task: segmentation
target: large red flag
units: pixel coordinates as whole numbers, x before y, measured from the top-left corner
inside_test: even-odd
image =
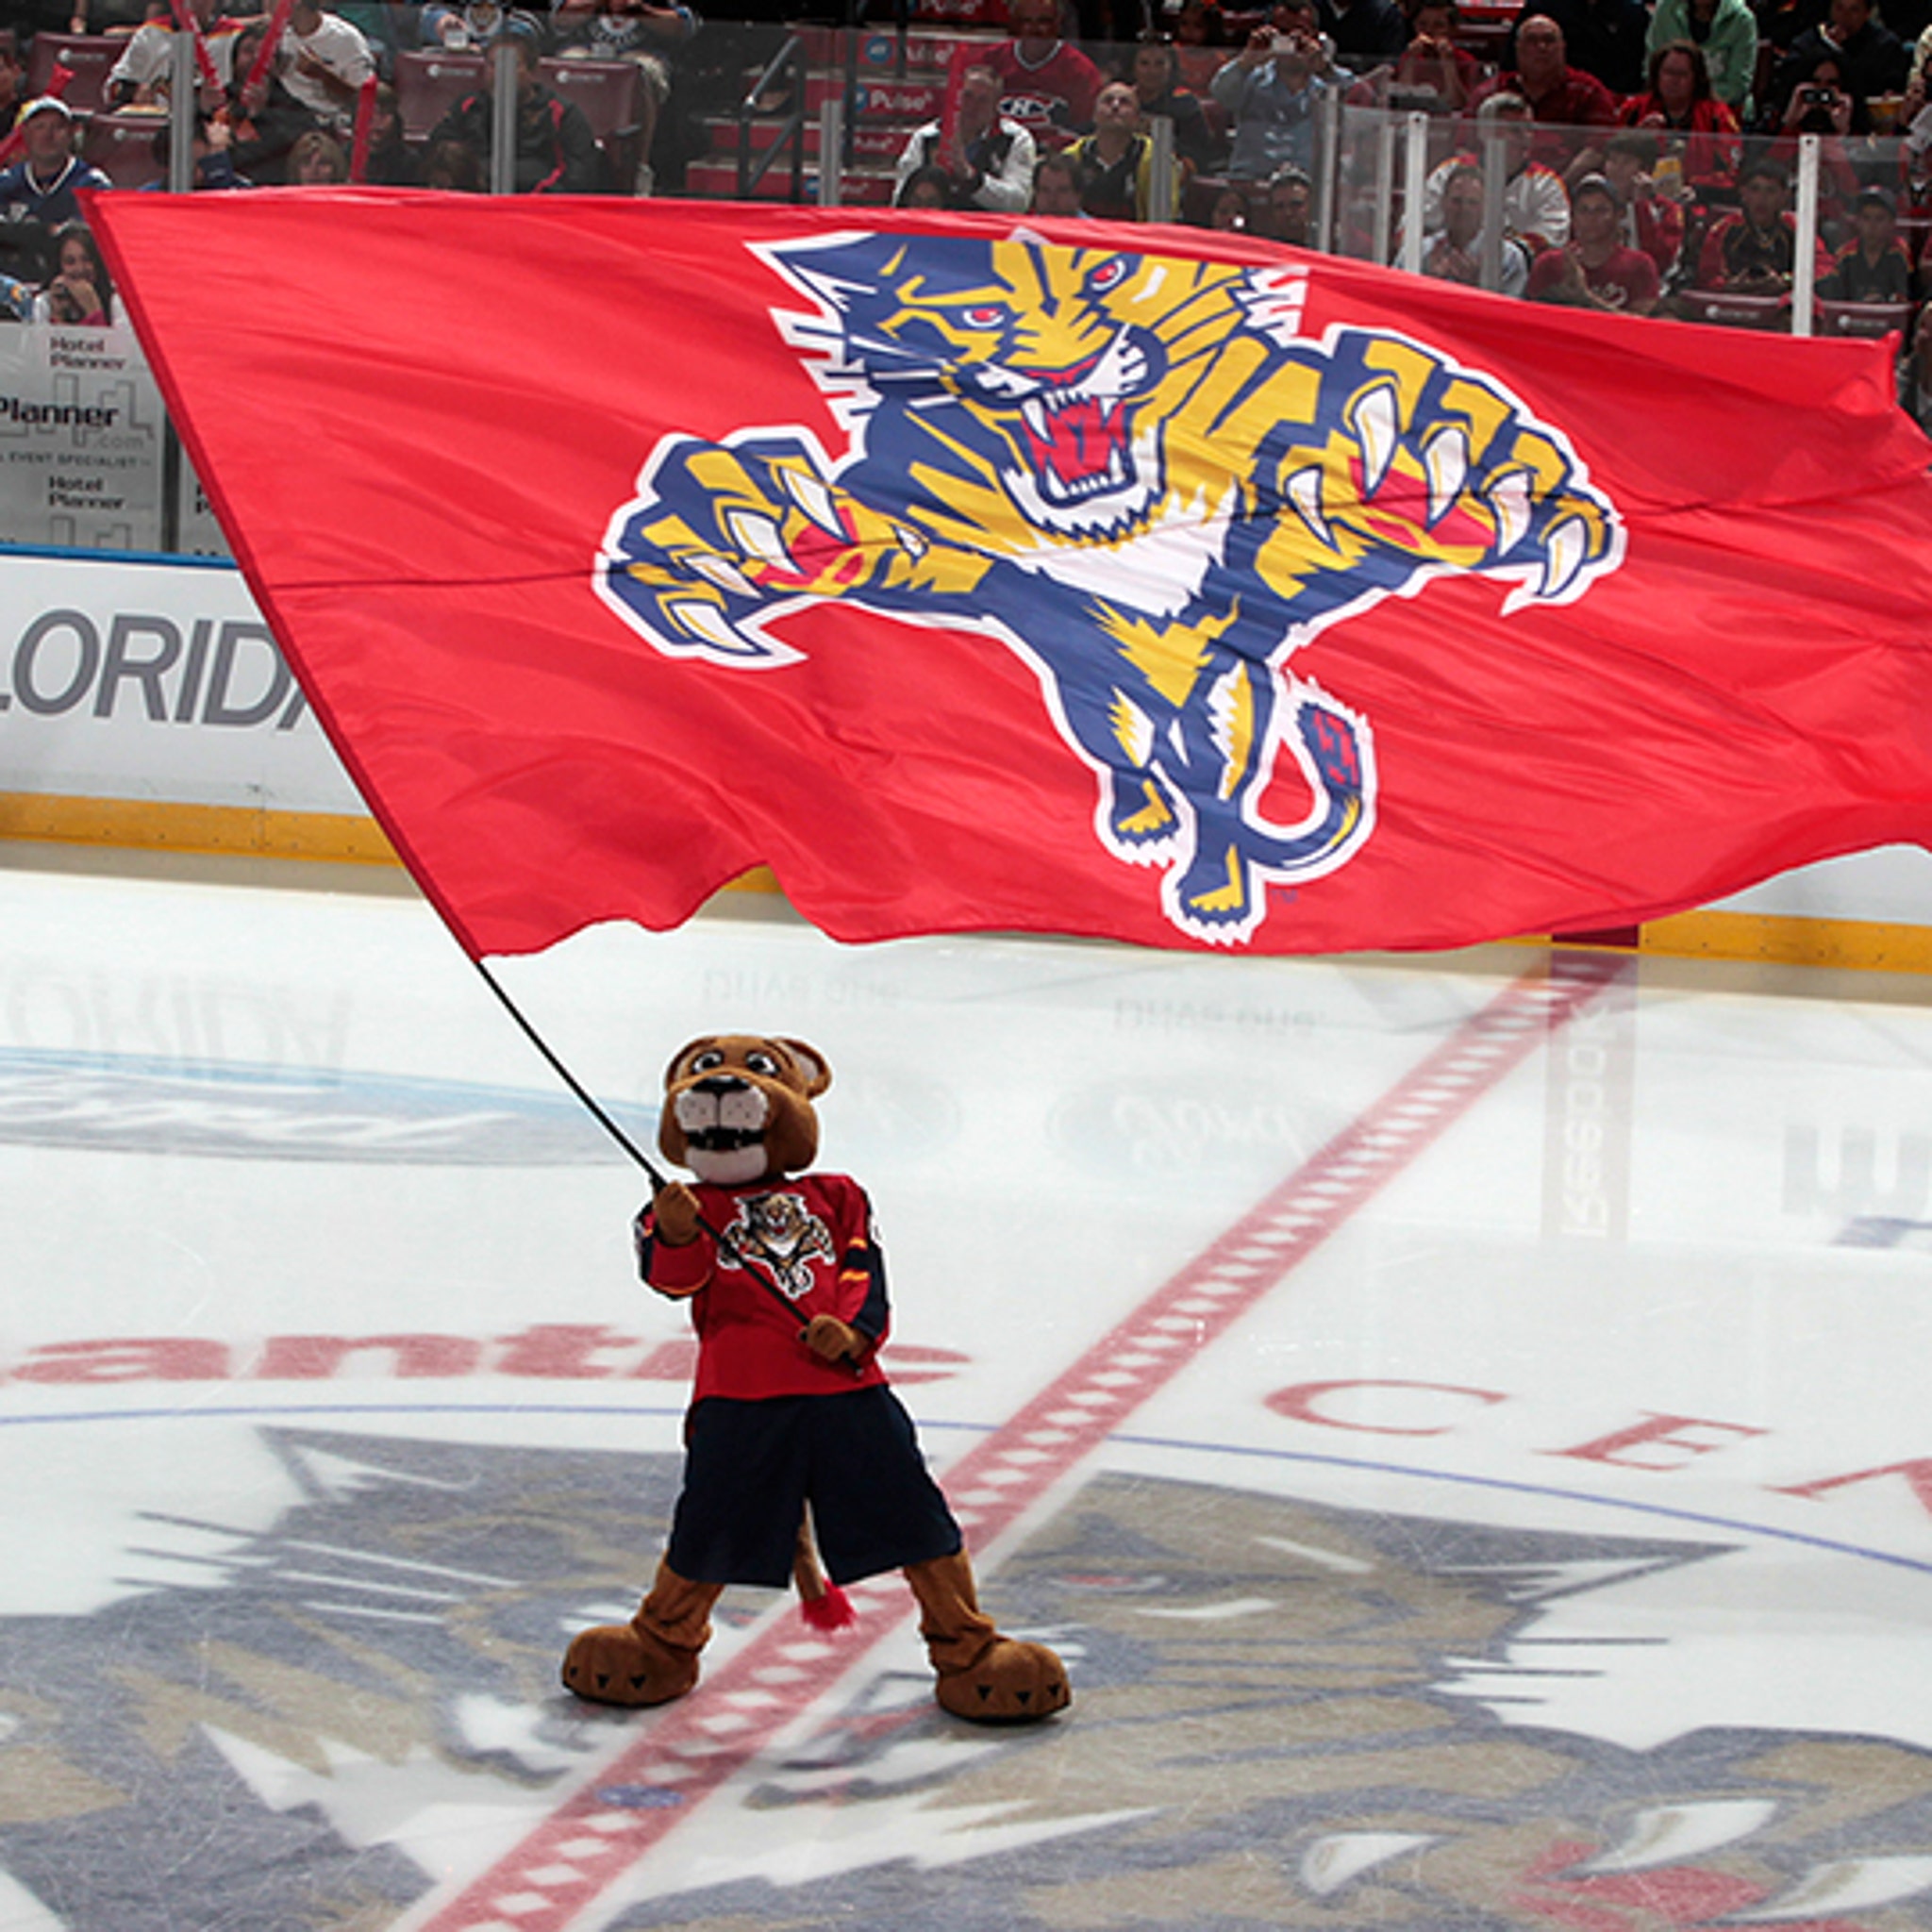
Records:
[[[1660,917],[1803,861],[1926,834],[1932,819],[1932,450],[1894,405],[1886,345],[1802,342],[1539,308],[1219,234],[1080,224],[664,203],[297,191],[228,196],[100,196],[91,209],[176,419],[258,598],[364,796],[471,952],[526,951],[609,917],[673,925],[727,879],[767,861],[798,908],[840,939],[1003,927],[1270,951],[1433,946]]]

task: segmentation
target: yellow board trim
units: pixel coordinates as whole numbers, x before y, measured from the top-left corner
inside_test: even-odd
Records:
[[[0,792],[0,839],[124,847],[176,852],[311,859],[339,862],[396,865],[396,855],[375,822],[363,814],[333,814],[48,794]]]
[[[1768,961],[1805,966],[1909,974],[1932,974],[1932,926],[1899,924],[1703,910],[1657,921],[1641,928],[1640,951],[1669,956]]]
[[[0,840],[391,866],[400,863],[378,825],[368,816],[0,791]],[[1903,974],[1932,974],[1932,926],[1701,910],[1654,922],[1640,928],[1635,951],[1649,956],[1718,959]],[[729,884],[724,891],[779,894],[778,881],[768,867],[758,866]]]
[[[368,815],[305,812],[37,793],[0,792],[0,841],[80,844],[136,850],[298,859],[396,867],[401,862],[380,827]],[[759,866],[731,882],[724,890],[778,893],[776,877],[768,867]]]

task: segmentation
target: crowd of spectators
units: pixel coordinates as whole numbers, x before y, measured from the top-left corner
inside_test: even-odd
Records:
[[[1932,109],[1925,105],[1932,0],[1525,0],[1512,17],[1491,6],[1488,37],[1473,41],[1454,0],[1269,0],[1239,12],[1211,0],[1008,0],[1007,31],[964,40],[943,77],[944,108],[906,139],[891,181],[899,205],[1139,221],[1181,219],[1296,243],[1309,240],[1324,102],[1428,112],[1438,132],[1421,208],[1395,210],[1398,232],[1419,224],[1424,272],[1557,304],[1706,317],[1777,321],[1797,275],[1791,183],[1802,135],[1821,139],[1816,290],[1826,303],[1907,308],[1924,300],[1916,242],[1932,226]],[[264,11],[232,18],[220,0],[149,0],[150,18],[127,21],[106,102],[137,112],[167,104],[176,3],[193,29],[196,188],[369,181],[479,190],[489,181],[493,66],[485,62],[431,129],[406,140],[393,78],[400,50],[514,48],[516,192],[651,191],[651,134],[699,21],[690,7],[649,0],[558,0],[547,13],[513,10],[493,0],[434,0],[419,9],[375,0],[259,0]],[[75,192],[101,180],[77,153],[75,114],[55,93],[26,100],[23,40],[135,0],[10,0],[22,25],[0,30],[0,126],[12,125],[0,189],[0,312],[111,314],[103,271],[78,260]],[[617,180],[582,109],[548,82],[542,60],[579,57],[637,65],[645,122],[635,177]],[[1336,243],[1368,253],[1368,195],[1345,166],[1337,176]],[[1172,169],[1157,169],[1156,123],[1171,141]],[[157,127],[156,174],[165,172],[167,132]],[[1485,209],[1500,209],[1501,235],[1485,235]]]
[[[1903,34],[1860,0],[1526,0],[1487,61],[1467,42],[1455,0],[1273,0],[1263,10],[1224,14],[1212,0],[1180,0],[1133,43],[1074,47],[1053,0],[1012,0],[1012,39],[974,52],[974,113],[961,123],[996,146],[1006,171],[994,189],[980,167],[935,156],[946,118],[922,128],[900,158],[897,198],[909,205],[1014,208],[1118,219],[1179,218],[1296,242],[1308,240],[1322,102],[1428,112],[1438,132],[1420,211],[1395,210],[1398,236],[1419,219],[1424,272],[1554,304],[1786,327],[1797,269],[1793,190],[1801,136],[1820,137],[1819,224],[1811,275],[1823,325],[1879,331],[1906,322],[1931,292],[1932,255],[1918,260],[1932,222],[1932,108],[1927,106],[1932,0],[1888,0]],[[1344,161],[1336,177],[1335,245],[1363,255],[1390,244],[1370,233],[1372,170]],[[1166,208],[1152,206],[1149,127],[1158,116],[1170,128],[1174,191]],[[1501,235],[1485,235],[1485,208],[1500,206]]]
[[[458,143],[470,149],[479,185],[488,179],[491,62],[477,61],[475,86],[450,105],[444,125],[403,138],[395,83],[398,58],[423,51],[479,55],[508,41],[517,51],[518,188],[532,191],[650,192],[652,139],[678,51],[698,31],[698,17],[690,7],[649,0],[559,0],[524,11],[483,0],[405,5],[399,0],[76,0],[56,19],[42,19],[35,0],[0,0],[0,160],[16,161],[25,139],[21,110],[58,99],[71,75],[57,64],[42,96],[28,104],[25,80],[34,35],[103,30],[118,51],[101,84],[100,112],[123,120],[149,112],[160,123],[170,108],[179,28],[190,37],[198,144],[226,158],[218,170],[197,170],[197,185],[277,186],[291,183],[295,145],[307,133],[324,134],[349,156],[352,180],[406,185],[427,178],[434,150]],[[580,106],[547,84],[539,65],[577,60],[632,65],[639,81],[634,125],[623,130],[636,168],[618,180]]]
[[[425,185],[481,192],[489,184],[495,66],[479,61],[475,85],[455,97],[426,140],[408,141],[392,75],[397,47],[427,33],[436,47],[481,49],[505,41],[515,50],[514,190],[582,193],[613,187],[648,192],[651,112],[668,89],[667,56],[697,28],[691,8],[641,0],[561,0],[547,16],[501,8],[491,0],[418,10],[346,0],[261,0],[263,10],[231,17],[219,0],[181,0],[180,9],[151,0],[142,19],[119,23],[118,53],[102,79],[98,113],[132,126],[157,189],[170,176],[177,18],[192,42],[191,187],[196,191],[346,184]],[[74,0],[73,10],[46,20],[15,0],[19,25],[0,25],[0,319],[45,318],[82,325],[112,319],[111,291],[80,217],[79,190],[115,185],[82,157],[88,116],[62,97],[70,74],[55,63],[46,91],[28,99],[31,33],[79,32],[121,0]],[[545,83],[542,59],[579,57],[637,64],[644,126],[631,131],[638,175],[619,184],[582,108]],[[83,246],[92,258],[86,273],[76,259]],[[397,30],[407,11],[416,33]]]
[[[1423,215],[1424,273],[1472,282],[1483,253],[1484,167],[1502,171],[1502,243],[1491,284],[1542,302],[1785,327],[1797,279],[1799,235],[1791,202],[1801,136],[1818,136],[1819,191],[1814,258],[1807,265],[1824,326],[1907,329],[1926,294],[1913,245],[1932,225],[1932,111],[1926,110],[1924,67],[1932,32],[1920,21],[1911,49],[1875,16],[1871,0],[1814,0],[1755,15],[1743,0],[1661,0],[1647,13],[1640,0],[1528,0],[1514,31],[1515,62],[1453,99],[1444,88],[1438,111],[1454,117],[1453,154],[1432,173]],[[1574,44],[1588,46],[1596,71],[1576,62]]]

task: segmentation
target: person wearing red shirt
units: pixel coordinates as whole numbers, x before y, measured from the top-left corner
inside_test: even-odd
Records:
[[[1596,133],[1617,125],[1617,98],[1595,77],[1568,64],[1563,32],[1556,21],[1541,13],[1523,20],[1516,38],[1516,74],[1500,76],[1477,91],[1473,106],[1497,92],[1515,92],[1527,101],[1540,130],[1533,158],[1564,177],[1566,185],[1600,170],[1605,152]]]
[[[1647,90],[1625,103],[1621,118],[1625,125],[1652,130],[1680,155],[1681,177],[1696,201],[1707,201],[1713,192],[1727,196],[1734,189],[1742,143],[1739,121],[1729,107],[1714,96],[1703,54],[1694,43],[1684,40],[1657,48],[1649,61]]]
[[[1410,40],[1392,69],[1389,81],[1390,90],[1416,96],[1434,95],[1441,109],[1458,113],[1481,83],[1482,68],[1474,56],[1454,42],[1458,21],[1454,0],[1421,0],[1410,12]]]
[[[1620,208],[1615,192],[1606,177],[1592,175],[1579,182],[1572,193],[1572,238],[1563,248],[1547,250],[1532,265],[1526,293],[1531,300],[1642,315],[1651,313],[1659,299],[1659,277],[1656,264],[1641,251],[1624,245],[1618,235]]]
[[[1611,137],[1606,147],[1605,175],[1617,194],[1622,211],[1619,224],[1620,240],[1650,256],[1661,276],[1668,276],[1678,263],[1685,236],[1685,219],[1678,203],[1660,192],[1649,170],[1657,157],[1657,138],[1643,131],[1626,130]]]
[[[1015,38],[986,49],[965,45],[953,56],[956,63],[986,64],[999,75],[1002,88],[1001,113],[1029,130],[1041,151],[1062,144],[1067,138],[1092,128],[1093,106],[1107,76],[1081,50],[1060,39],[1057,0],[1013,0],[1008,13]]]

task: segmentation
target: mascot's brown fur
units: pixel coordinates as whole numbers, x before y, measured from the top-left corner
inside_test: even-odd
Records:
[[[1066,1707],[1071,1696],[1063,1663],[1048,1647],[1004,1638],[978,1607],[970,1557],[875,1358],[888,1326],[884,1273],[863,1191],[846,1176],[808,1174],[819,1148],[815,1100],[831,1083],[824,1057],[799,1041],[726,1035],[703,1038],[683,1048],[669,1067],[658,1139],[663,1155],[699,1178],[662,1186],[637,1224],[641,1274],[656,1291],[691,1303],[701,1344],[696,1391],[688,1424],[686,1483],[654,1587],[630,1623],[583,1631],[567,1650],[562,1682],[582,1698],[630,1707],[661,1704],[693,1688],[714,1603],[727,1583],[796,1583],[809,1621],[828,1628],[848,1618],[841,1594],[822,1576],[805,1522],[808,1509],[833,1576],[841,1582],[898,1566],[917,1599],[941,1707],[976,1723],[1032,1723]],[[809,1461],[786,1446],[810,1440]]]

